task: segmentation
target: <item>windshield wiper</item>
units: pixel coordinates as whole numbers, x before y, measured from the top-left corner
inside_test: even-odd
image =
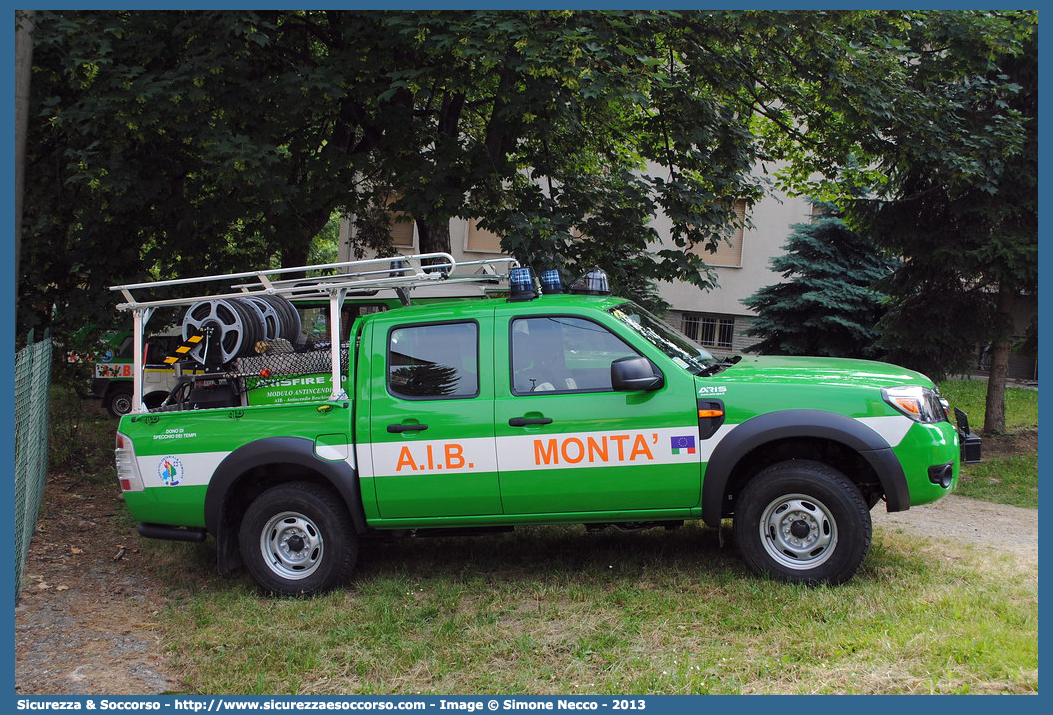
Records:
[[[699,376],[708,377],[717,374],[730,367],[736,364],[741,360],[741,356],[736,355],[728,358],[724,358],[719,361],[713,362],[706,366],[699,372]]]

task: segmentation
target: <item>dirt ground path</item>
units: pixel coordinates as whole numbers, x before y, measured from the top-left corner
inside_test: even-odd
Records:
[[[21,598],[15,609],[15,694],[138,695],[178,692],[183,689],[174,673],[167,667],[160,643],[160,628],[155,615],[166,605],[161,587],[150,577],[150,570],[136,547],[140,538],[133,531],[117,535],[111,522],[119,506],[114,488],[79,481],[68,475],[50,475],[41,514],[22,576]]]
[[[952,540],[964,545],[998,550],[1013,554],[1024,565],[1038,566],[1038,510],[991,503],[954,495],[950,495],[935,503],[912,508],[903,512],[888,513],[879,507],[872,512],[872,518],[876,529],[898,530],[917,535]]]
[[[138,538],[132,531],[116,534],[111,521],[119,506],[113,487],[88,484],[69,475],[52,475],[47,486],[44,509],[23,573],[21,601],[15,607],[16,643],[15,694],[144,695],[186,691],[176,671],[167,662],[161,646],[157,613],[167,605],[164,590],[151,575],[151,569],[137,549]],[[873,513],[876,530],[903,531],[1011,553],[1029,570],[1037,566],[1038,511],[993,504],[951,495],[938,503],[891,515],[876,507]]]

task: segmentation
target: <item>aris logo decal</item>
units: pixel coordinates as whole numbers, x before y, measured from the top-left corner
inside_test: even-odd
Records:
[[[184,473],[184,469],[180,460],[172,455],[164,458],[159,462],[157,470],[158,475],[167,486],[176,486],[182,481]]]
[[[727,386],[701,386],[698,392],[699,395],[722,395],[727,393]]]

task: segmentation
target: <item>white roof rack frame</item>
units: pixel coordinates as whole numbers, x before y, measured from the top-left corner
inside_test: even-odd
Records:
[[[279,295],[291,299],[328,299],[330,306],[329,322],[333,335],[341,335],[340,312],[347,293],[394,288],[405,304],[414,288],[426,285],[457,283],[494,283],[507,277],[509,271],[519,265],[515,259],[503,258],[458,262],[448,253],[436,252],[313,265],[112,286],[109,290],[121,293],[125,300],[116,307],[133,313],[134,338],[133,413],[147,412],[143,399],[143,343],[145,326],[157,308],[188,306],[200,301],[244,297],[248,295]],[[160,289],[207,285],[218,287],[218,292],[206,292],[184,297],[156,298],[150,292]],[[334,339],[331,343],[332,359],[332,401],[341,399],[346,396],[340,386],[340,342]],[[329,275],[303,278],[282,278],[288,274],[324,271]],[[463,272],[474,267],[477,272],[467,275]]]

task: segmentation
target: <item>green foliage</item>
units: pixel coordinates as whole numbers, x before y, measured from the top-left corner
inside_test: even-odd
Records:
[[[339,238],[341,218],[339,214],[334,214],[322,229],[311,241],[306,263],[310,265],[320,265],[337,262],[339,253]]]
[[[963,464],[956,494],[982,500],[1028,508],[1038,508],[1038,389],[1007,388],[1005,394],[1005,415],[1006,423],[1004,433],[983,433],[981,462],[974,464]],[[969,418],[971,430],[978,431],[985,422],[985,401],[986,383],[978,380],[949,380],[938,383],[940,393],[955,408],[963,410]]]
[[[35,35],[33,93],[34,105],[30,129],[20,325],[49,321],[48,308],[55,306],[59,328],[69,328],[113,314],[114,299],[108,285],[212,271],[235,271],[259,267],[297,240],[304,246],[329,218],[336,189],[328,186],[325,198],[310,194],[312,175],[332,168],[317,165],[325,140],[305,124],[295,132],[274,117],[317,101],[295,74],[277,75],[289,58],[265,53],[265,19],[245,13],[40,12]],[[348,177],[337,173],[331,179],[347,181]]]
[[[660,207],[673,219],[676,241],[716,245],[730,202],[759,195],[749,173],[754,156],[745,120],[723,109],[712,97],[739,88],[740,79],[726,78],[731,89],[699,81],[681,58],[693,42],[690,30],[709,23],[708,16],[672,13],[532,12],[77,12],[41,12],[38,18],[27,202],[26,267],[20,325],[47,324],[50,305],[58,305],[58,320],[72,326],[110,310],[113,302],[106,286],[148,278],[245,269],[279,258],[284,265],[304,265],[311,240],[336,210],[372,217],[390,206],[417,222],[424,250],[449,250],[448,219],[482,216],[508,239],[506,248],[523,259],[553,255],[571,274],[594,263],[626,276],[625,289],[647,293],[645,282],[659,276],[711,284],[700,258],[692,254],[653,257],[646,251],[657,235],[647,224]],[[611,250],[573,247],[576,232]],[[365,246],[384,246],[380,230],[363,232]],[[642,271],[614,265],[622,257]]]
[[[994,305],[1001,291],[1010,300],[1018,293],[1038,290],[1038,104],[1037,29],[1031,16],[1005,16],[1003,29],[1013,41],[988,49],[964,74],[919,76],[928,83],[921,86],[933,102],[940,101],[954,114],[955,125],[943,136],[917,137],[915,128],[898,120],[888,131],[896,149],[878,154],[890,180],[879,198],[851,203],[850,211],[856,225],[867,227],[886,250],[905,258],[902,267],[881,286],[890,296],[889,310],[879,326],[892,359],[938,378],[967,368],[976,344],[1007,340],[1012,333],[1010,310]],[[961,49],[972,23],[941,17],[942,22],[930,29],[930,41]]]
[[[832,204],[818,204],[825,209],[824,217],[812,223],[797,224],[784,247],[785,253],[772,259],[771,267],[788,281],[761,289],[743,302],[758,313],[747,334],[763,339],[746,350],[765,354],[812,355],[835,357],[877,358],[880,354],[875,327],[884,310],[883,295],[871,287],[891,271],[891,263],[880,256],[872,242],[867,238],[850,230],[838,216]]]
[[[48,449],[48,462],[51,470],[72,471],[95,483],[113,485],[113,442],[116,423],[101,406],[99,399],[87,395],[90,382],[73,364],[58,363],[53,371],[53,383],[51,391]]]

